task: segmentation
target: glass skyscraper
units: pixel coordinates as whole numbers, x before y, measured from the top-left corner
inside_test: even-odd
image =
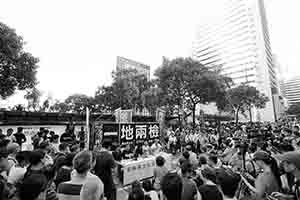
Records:
[[[220,0],[219,6],[222,6],[222,13],[210,23],[199,26],[195,41],[193,45],[193,53],[192,57],[207,66],[212,68],[219,67],[224,75],[231,77],[236,85],[244,83],[254,86],[260,91],[271,99],[267,104],[265,109],[258,110],[254,109],[252,114],[255,120],[269,121],[273,121],[277,118],[275,108],[273,96],[278,94],[278,84],[272,58],[272,53],[270,43],[267,19],[263,0]]]

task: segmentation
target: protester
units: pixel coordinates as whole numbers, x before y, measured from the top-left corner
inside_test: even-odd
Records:
[[[104,186],[103,184],[98,177],[91,177],[87,179],[87,180],[83,185],[80,192],[80,200],[103,200],[104,198]]]
[[[60,143],[66,143],[71,145],[72,144],[76,141],[76,138],[74,134],[72,134],[70,130],[68,129],[70,128],[66,128],[65,132],[60,136]]]
[[[8,128],[10,129],[7,129],[7,133],[6,137],[11,141],[13,141],[13,132],[14,132],[12,128]]]
[[[21,182],[22,178],[23,179],[27,169],[28,163],[29,165],[29,151],[22,151],[17,153],[15,158],[17,162],[16,163],[10,170],[9,172],[8,179],[7,178],[8,183],[15,185]]]
[[[39,132],[31,138],[32,142],[32,143],[34,150],[38,149],[40,145],[44,140],[44,138],[45,132],[43,127],[42,126],[39,130]]]
[[[196,183],[192,180],[189,178],[191,178],[192,170],[192,164],[187,161],[186,161],[181,165],[182,181],[182,199],[185,200],[197,200],[198,196],[196,195],[198,195]]]
[[[235,195],[239,187],[241,178],[240,177],[238,174],[233,173],[229,173],[227,172],[223,169],[219,169],[218,171],[217,169],[217,182],[223,196],[223,200],[237,200]],[[219,191],[216,191],[216,193],[219,193]],[[219,199],[221,198],[219,197],[218,197]],[[211,199],[213,199],[212,197]]]
[[[69,153],[65,158],[65,159],[61,167],[57,168],[55,166],[55,170],[59,169],[58,170],[56,175],[55,182],[56,188],[60,183],[70,181],[71,179],[71,173],[73,169],[73,160],[76,154],[73,153]]]
[[[8,154],[9,154],[8,156],[8,160],[10,164],[10,165],[14,165],[17,164],[16,155],[20,150],[20,148],[19,144],[15,143],[9,143],[6,148],[7,148]]]
[[[29,176],[33,174],[39,174],[44,176],[45,158],[45,153],[43,151],[39,150],[35,150],[31,152],[30,151],[29,158],[29,165],[26,172],[24,176],[24,179]]]
[[[70,153],[68,144],[66,143],[63,143],[59,144],[59,152],[55,154],[54,161],[55,170],[58,171],[58,170],[64,163],[66,159],[67,154]]]
[[[262,151],[261,151],[254,153],[254,159],[259,168],[263,171],[261,174],[259,174],[255,182],[255,186],[256,194],[259,198],[265,197],[266,195],[270,195],[274,192],[279,192],[282,186],[279,171],[276,160],[266,152]]]
[[[58,151],[59,153],[59,135],[54,134],[52,137],[52,140],[50,142],[50,146],[51,152],[55,155]]]
[[[156,156],[156,167],[155,167],[153,172],[154,176],[154,189],[158,191],[161,189],[161,185],[160,184],[162,180],[163,177],[168,173],[168,169],[165,166],[165,160],[162,156],[158,156],[157,158]]]
[[[40,174],[32,174],[25,178],[20,187],[19,195],[20,199],[21,200],[45,200],[46,198],[47,180],[45,176]]]
[[[40,144],[39,148],[45,155],[45,163],[43,164],[48,165],[53,165],[54,163],[53,158],[50,156],[51,152],[50,152],[51,150],[50,145],[48,141],[44,141]]]
[[[25,134],[23,133],[23,129],[22,127],[18,127],[17,129],[17,133],[13,134],[13,142],[17,142],[15,143],[19,144],[19,145],[22,150],[22,144],[26,142],[27,140]]]
[[[68,200],[71,198],[75,200],[80,200],[80,192],[82,188],[82,186],[86,183],[87,179],[91,176],[90,171],[92,169],[93,165],[93,160],[92,153],[88,151],[82,151],[75,156],[73,161],[74,171],[71,175],[71,180],[66,182],[60,183],[57,190],[58,194],[59,200]]]
[[[161,183],[161,187],[163,195],[166,200],[184,200],[186,199],[182,199],[182,192],[183,186],[181,177],[176,173],[167,173],[163,178]]]
[[[151,200],[159,200],[159,198],[158,193],[154,190],[153,189],[152,185],[150,180],[147,180],[143,182],[142,185],[145,192],[145,196],[149,195],[147,196],[149,196]]]
[[[128,200],[143,200],[145,199],[145,195],[141,185],[140,182],[136,181],[134,182],[133,182],[131,186],[131,190],[128,196]]]
[[[223,198],[221,193],[218,188],[216,184],[216,173],[215,169],[209,168],[203,168],[205,169],[201,170],[201,176],[203,180],[203,186],[202,184],[199,188],[199,192],[202,200],[208,200],[212,199],[217,200],[222,200]]]
[[[83,150],[85,146],[85,134],[84,127],[81,127],[81,129],[78,133],[78,136],[80,144],[80,150]]]
[[[285,194],[278,192],[276,192],[272,193],[272,196],[278,199],[287,200],[293,199],[300,200],[300,154],[299,152],[288,152],[278,156],[277,158],[282,162],[284,171],[287,173],[291,173],[294,177],[295,178],[293,183],[291,192],[290,194]]]
[[[96,154],[96,164],[94,169],[95,173],[101,180],[104,184],[104,193],[107,200],[116,200],[116,188],[115,184],[113,180],[112,171],[114,169],[115,165],[115,161],[111,153],[110,153],[101,146],[100,146],[98,151]]]
[[[55,169],[53,165],[47,165],[44,170],[44,174],[47,180],[46,193],[46,200],[59,200],[57,195],[56,192],[56,187],[54,181],[55,175],[56,177]]]
[[[192,165],[194,169],[197,168],[199,163],[198,162],[198,161],[196,153],[195,154],[192,150],[192,146],[190,144],[186,146],[186,150],[188,151],[189,155],[189,160]]]
[[[160,151],[161,152],[162,147],[161,144],[160,144],[158,139],[157,138],[151,146],[151,151],[153,155],[157,155]]]

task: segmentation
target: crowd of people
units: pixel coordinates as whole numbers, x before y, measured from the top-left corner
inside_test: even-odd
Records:
[[[72,131],[67,128],[65,132],[60,136],[52,132],[42,128],[31,138],[32,142],[33,150],[27,151],[22,150],[22,146],[26,140],[25,136],[22,132],[22,128],[18,128],[18,132],[9,134],[0,134],[0,200],[68,200],[72,199],[85,200],[99,200],[103,199],[112,200],[116,200],[116,188],[113,181],[112,170],[115,164],[114,159],[111,153],[99,145],[94,151],[83,150],[84,146],[80,140],[77,140]],[[22,135],[20,140],[17,139],[17,135]]]
[[[160,151],[165,151],[172,154],[172,165],[167,167],[165,158],[161,156],[156,156],[156,164],[153,170],[153,179],[143,180],[136,180],[131,186],[125,199],[132,200],[225,200],[252,199],[286,200],[295,199],[300,200],[300,136],[299,127],[295,121],[281,121],[276,123],[226,123],[222,124],[208,123],[195,127],[167,129],[165,137],[150,144],[146,142],[132,149],[129,145],[121,146],[113,144],[107,149],[100,145],[92,151],[84,150],[84,143],[68,129],[60,136],[43,128],[31,138],[34,149],[30,151],[22,151],[22,145],[27,140],[20,127],[15,134],[10,130],[0,134],[0,199],[35,200],[97,200],[102,199],[117,200],[117,191],[114,179],[114,169],[118,168],[115,161],[145,155],[156,155]]]
[[[195,128],[172,129],[168,129],[164,141],[167,151],[174,155],[173,166],[170,170],[166,168],[164,158],[160,156],[156,158],[156,166],[154,170],[154,179],[150,188],[148,181],[140,183],[133,183],[131,192],[129,196],[131,200],[142,200],[147,198],[148,191],[156,191],[157,196],[150,199],[183,200],[227,200],[250,199],[260,199],[279,200],[300,199],[300,136],[299,127],[295,121],[288,121],[286,120],[273,123],[228,123],[221,124],[211,123],[204,124]]]

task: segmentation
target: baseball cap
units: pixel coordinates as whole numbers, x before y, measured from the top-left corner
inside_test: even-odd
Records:
[[[293,164],[299,169],[300,169],[300,153],[295,151],[291,151],[293,152],[289,152],[279,155],[275,156],[278,160],[282,161],[286,161]]]

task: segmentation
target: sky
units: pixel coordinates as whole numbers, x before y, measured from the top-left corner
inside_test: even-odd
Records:
[[[163,55],[170,58],[191,56],[192,50],[192,45],[198,25],[218,15],[217,5],[221,0],[110,0],[22,0],[12,0],[6,1],[2,0],[1,4],[0,21],[15,29],[20,36],[21,34],[26,42],[25,48],[40,60],[37,77],[39,82],[38,88],[43,92],[43,96],[50,96],[55,99],[63,99],[72,94],[79,93],[93,95],[98,85],[108,85],[111,81],[111,72],[116,68],[116,56],[123,56],[150,65],[153,72],[161,63]],[[297,58],[300,51],[300,27],[295,24],[300,17],[300,0],[265,0],[271,41],[273,53],[277,55],[279,61],[284,68],[288,76],[300,74],[300,70],[297,66]],[[15,96],[8,101],[15,103],[23,98]]]

